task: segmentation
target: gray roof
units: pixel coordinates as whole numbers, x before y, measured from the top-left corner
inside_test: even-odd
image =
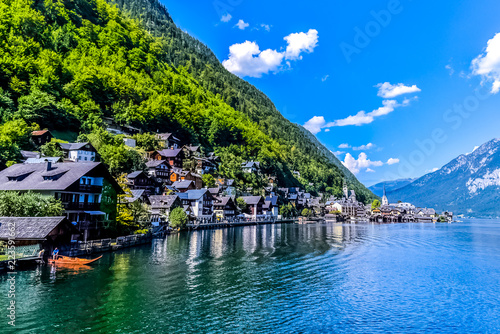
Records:
[[[248,162],[243,162],[242,164],[242,168],[253,168],[255,166],[257,168],[261,167],[260,166],[260,162],[250,161],[246,161]]]
[[[214,204],[218,206],[223,206],[227,205],[229,201],[232,201],[232,198],[229,196],[226,196],[218,198],[217,202]]]
[[[16,164],[0,172],[0,190],[10,190],[23,191],[32,190],[36,191],[47,190],[65,190],[80,179],[81,177],[86,175],[93,170],[99,168],[102,177],[106,178],[121,192],[121,188],[111,176],[103,164],[98,162],[72,162],[70,163],[60,163],[52,164],[51,169],[47,170],[48,164]],[[59,175],[60,174],[59,178],[52,180],[44,180],[43,176]],[[25,175],[23,179],[16,181],[9,181],[9,177],[17,177]]]
[[[132,203],[136,201],[144,194],[145,190],[146,189],[133,189],[135,190],[131,190],[131,192],[132,196],[130,197],[131,196],[126,197],[126,200],[130,203]]]
[[[175,200],[179,197],[176,195],[153,195],[148,197],[152,208],[170,208],[175,202]]]
[[[198,190],[188,190],[187,192],[178,194],[178,195],[181,199],[196,200],[200,198],[206,193],[209,191],[206,189],[200,189]]]
[[[0,217],[0,239],[9,239],[10,235],[9,225],[14,225],[16,231],[15,240],[44,240],[48,235],[51,232],[60,224],[65,221],[72,226],[63,215],[59,217]],[[75,233],[79,233],[76,230]]]
[[[182,149],[164,149],[157,152],[163,157],[176,157],[181,151],[182,153]]]
[[[137,177],[142,173],[144,172],[142,171],[135,171],[127,175],[128,180],[129,179],[133,179]]]
[[[20,152],[23,158],[27,159],[30,158],[37,158],[41,155],[40,154],[39,152],[29,151],[25,151],[21,150]]]
[[[166,163],[166,160],[151,160],[145,163],[148,168],[154,168],[162,164],[164,164],[169,167],[170,167],[170,164]]]
[[[172,186],[178,189],[188,189],[192,182],[193,183],[195,182],[191,180],[180,180],[182,181],[177,181],[172,184]]]
[[[219,193],[219,188],[208,188],[209,192],[213,195],[215,195]]]
[[[254,205],[259,203],[262,199],[262,197],[260,196],[245,196],[241,198],[245,201],[245,203],[248,205]]]
[[[69,151],[75,150],[79,150],[89,143],[87,142],[83,142],[85,143],[59,143],[61,149]]]
[[[277,204],[278,197],[276,196],[267,196],[265,199],[265,201],[270,201],[270,203],[274,206],[278,205]]]
[[[172,135],[172,133],[161,133],[157,134],[158,138],[163,139],[161,140],[166,140],[171,139],[175,141],[180,141],[180,140]]]
[[[44,163],[48,161],[53,162],[51,163],[56,163],[62,159],[59,157],[43,157],[41,158],[29,158],[24,162],[25,164],[40,163]]]

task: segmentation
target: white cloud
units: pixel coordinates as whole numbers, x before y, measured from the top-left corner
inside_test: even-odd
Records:
[[[358,174],[360,170],[374,166],[375,167],[384,165],[382,161],[373,161],[369,160],[366,154],[366,153],[363,152],[359,154],[358,159],[356,159],[349,153],[347,153],[342,164],[347,168],[354,174]]]
[[[347,126],[352,125],[359,126],[365,124],[369,124],[373,122],[375,118],[381,116],[386,115],[392,112],[396,107],[408,105],[406,104],[398,104],[396,100],[383,100],[383,106],[368,113],[364,111],[359,111],[356,115],[352,115],[342,119],[327,123],[324,127],[343,126]]]
[[[272,49],[268,49],[261,52],[257,43],[248,41],[241,43],[231,45],[229,49],[229,58],[222,62],[223,66],[232,73],[242,77],[247,76],[260,78],[264,74],[271,72],[276,72],[282,68],[284,59],[299,60],[303,58],[300,55],[301,52],[312,52],[317,42],[317,31],[311,28],[308,33],[299,33],[291,34],[284,38],[288,43],[286,50],[281,52]],[[310,36],[315,34],[315,44],[305,45],[302,40],[304,36]],[[244,29],[248,24],[240,20],[237,25],[240,29]],[[291,63],[288,60],[284,63],[291,68]],[[243,22],[243,28],[239,24]]]
[[[372,143],[367,143],[369,144],[359,146],[357,147],[353,147],[353,150],[369,150],[375,147],[375,146],[377,146]]]
[[[261,52],[258,45],[254,42],[246,41],[244,43],[231,45],[230,50],[229,59],[223,61],[223,66],[229,71],[239,76],[247,76],[259,78],[264,74],[278,70],[282,62],[284,55],[281,53],[274,50],[268,49]]]
[[[339,156],[345,153],[344,151],[329,151],[332,153],[336,156]]]
[[[315,29],[311,29],[306,33],[302,32],[298,33],[293,33],[283,38],[288,42],[285,53],[285,58],[293,60],[302,59],[301,53],[304,52],[312,53],[318,42],[318,31]]]
[[[346,143],[343,143],[339,145],[338,148],[344,149],[349,148],[350,148],[350,145]]]
[[[368,169],[367,167],[366,172],[371,172],[371,173],[375,172],[373,169],[369,168]]]
[[[221,22],[225,22],[225,23],[229,22],[232,18],[232,15],[228,13],[227,13],[221,17]]]
[[[309,120],[304,124],[304,128],[305,128],[311,132],[312,134],[316,134],[320,132],[322,128],[325,124],[326,123],[324,117],[322,116],[315,116]]]
[[[243,30],[249,26],[249,23],[245,23],[241,18],[235,26],[236,28],[236,26],[241,30]]]
[[[389,158],[387,162],[388,165],[391,165],[399,163],[401,161],[397,158]]]
[[[322,80],[320,81],[325,82],[329,77],[329,75],[326,75],[320,79]]]
[[[267,24],[262,24],[259,26],[265,29],[265,30],[269,32],[271,30],[271,26]]]
[[[449,74],[450,76],[454,74],[455,71],[451,65],[452,64],[448,64],[444,67],[449,71]]]
[[[380,83],[374,87],[376,87],[380,88],[377,95],[383,98],[388,99],[396,97],[400,95],[411,93],[420,92],[421,90],[415,85],[409,86],[405,86],[405,85],[401,83],[394,85],[393,85],[388,82],[383,82],[385,83]]]
[[[324,130],[326,131],[324,132],[329,132],[331,130],[328,128]]]
[[[474,75],[478,75],[482,77],[483,81],[492,81],[492,86],[491,91],[494,95],[500,91],[500,33],[497,33],[494,37],[487,42],[486,50],[472,61],[472,71]]]

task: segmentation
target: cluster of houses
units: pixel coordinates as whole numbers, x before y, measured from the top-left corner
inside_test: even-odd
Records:
[[[453,212],[445,212],[439,215],[433,208],[419,208],[410,203],[399,202],[397,203],[390,203],[386,195],[385,188],[380,207],[372,208],[371,204],[366,205],[356,200],[356,196],[354,190],[349,191],[344,183],[343,192],[343,197],[339,199],[333,198],[326,202],[325,215],[326,219],[365,221],[384,223],[411,222],[430,222],[434,221],[441,216],[451,222],[453,218]]]

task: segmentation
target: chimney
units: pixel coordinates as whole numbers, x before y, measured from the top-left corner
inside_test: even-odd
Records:
[[[47,166],[46,170],[49,171],[52,169],[51,162],[52,161],[47,161],[46,168]]]

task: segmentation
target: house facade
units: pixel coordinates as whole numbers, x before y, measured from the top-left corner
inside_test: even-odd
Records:
[[[179,193],[178,195],[181,199],[184,206],[189,206],[191,209],[193,214],[196,219],[200,219],[211,220],[213,217],[213,210],[214,198],[207,189],[200,189],[198,190],[190,190],[184,193]]]
[[[64,208],[64,214],[83,234],[84,240],[98,238],[101,232],[103,220],[116,220],[116,212],[117,194],[124,192],[103,164],[95,162],[79,163],[55,163],[48,162],[35,164],[16,164],[0,172],[0,190],[7,190],[23,192],[32,191],[61,200]]]
[[[84,143],[59,143],[59,147],[60,146],[64,153],[64,158],[76,162],[93,162],[97,161],[97,152],[93,146],[86,142]]]

